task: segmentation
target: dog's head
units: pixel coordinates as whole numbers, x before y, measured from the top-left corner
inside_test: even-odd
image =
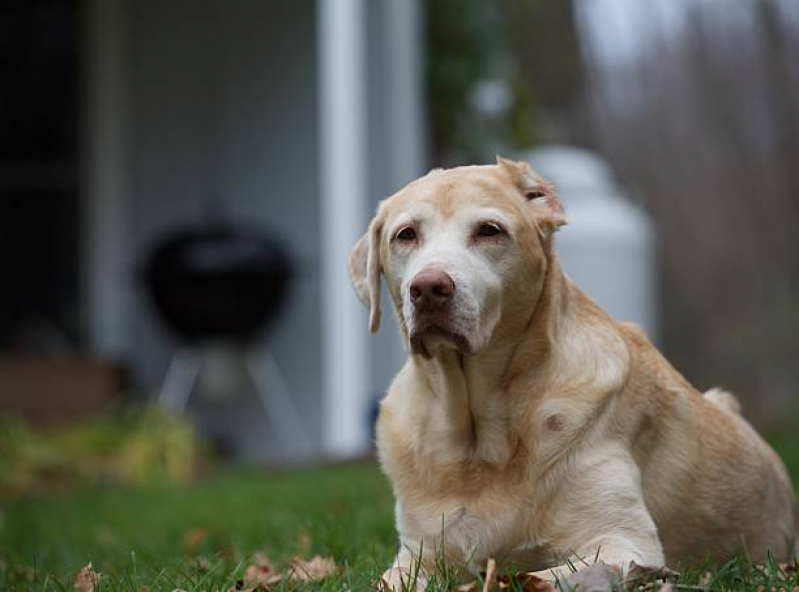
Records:
[[[440,346],[452,348],[468,354],[480,353],[505,328],[525,323],[538,302],[547,268],[552,233],[565,223],[562,205],[552,186],[535,173],[528,164],[497,158],[497,165],[465,167],[432,171],[382,202],[367,231],[352,251],[349,262],[350,275],[357,294],[370,310],[370,330],[376,333],[380,320],[380,276],[384,275],[410,351],[430,358]]]

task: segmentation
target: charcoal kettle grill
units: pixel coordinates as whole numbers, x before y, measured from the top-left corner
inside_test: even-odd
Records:
[[[275,321],[287,297],[291,279],[291,264],[286,252],[278,241],[269,234],[251,228],[235,227],[226,222],[181,229],[167,235],[155,247],[146,265],[145,275],[151,298],[162,319],[183,344],[172,355],[158,398],[160,405],[174,414],[183,414],[210,353],[218,343],[244,356],[244,367],[282,449],[287,442],[309,441],[303,425],[275,358],[266,346],[258,348],[254,345]]]

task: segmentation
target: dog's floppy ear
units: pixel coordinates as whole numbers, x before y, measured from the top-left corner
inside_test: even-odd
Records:
[[[372,221],[368,229],[355,245],[349,256],[348,268],[351,281],[358,298],[370,309],[369,322],[369,329],[371,333],[376,333],[379,328],[381,316],[380,295],[380,275],[381,271],[380,252],[380,241],[382,232],[383,220],[378,214]]]
[[[527,162],[507,160],[497,155],[497,164],[506,172],[528,201],[532,210],[534,218],[542,233],[549,234],[557,230],[567,222],[562,203],[552,184],[548,182],[535,172]]]

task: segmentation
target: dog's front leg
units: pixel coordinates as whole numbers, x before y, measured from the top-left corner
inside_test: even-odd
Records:
[[[624,573],[632,561],[639,565],[664,566],[664,554],[655,523],[646,506],[641,486],[639,469],[628,452],[619,443],[608,443],[593,449],[578,460],[568,474],[564,474],[563,489],[550,520],[548,538],[559,541],[563,560],[562,564],[535,574],[550,579],[564,579],[575,571],[597,560],[612,565],[618,565]]]

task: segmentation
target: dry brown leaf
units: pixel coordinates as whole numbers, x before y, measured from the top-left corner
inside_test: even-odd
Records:
[[[665,566],[651,566],[639,565],[632,561],[623,582],[625,587],[630,587],[642,585],[660,580],[664,581],[670,577],[675,577],[679,576],[678,572],[672,570]]]
[[[619,566],[606,564],[600,561],[577,571],[569,575],[565,581],[566,589],[571,590],[579,590],[579,592],[607,592],[611,590],[621,590],[621,570]]]
[[[511,576],[503,576],[499,578],[499,586],[500,590],[516,590],[520,589],[524,592],[557,592],[556,588],[550,581],[539,576],[533,572],[522,572]]]
[[[274,570],[273,564],[269,558],[262,552],[257,552],[252,555],[251,559],[253,564],[259,567],[266,568],[270,570]]]
[[[483,592],[491,592],[497,585],[497,567],[496,562],[494,558],[489,558],[487,562],[486,569],[486,573],[483,588]]]
[[[184,533],[184,549],[189,554],[195,554],[206,539],[208,535],[207,530],[200,528],[193,528]]]
[[[142,585],[140,589],[140,592],[149,592],[149,586],[145,585]]]
[[[269,566],[249,565],[245,571],[243,579],[244,585],[248,587],[259,587],[268,588],[281,582],[283,578],[282,574],[274,570]]]
[[[195,558],[195,563],[197,568],[199,572],[205,573],[211,571],[213,568],[213,564],[212,560],[207,557],[203,556],[199,556]]]
[[[291,562],[288,570],[287,579],[292,582],[313,582],[322,580],[332,575],[336,572],[336,564],[332,557],[323,557],[316,555],[309,561],[305,561],[295,557]]]
[[[507,574],[497,575],[496,563],[489,559],[486,570],[486,574],[482,589],[476,581],[469,583],[463,584],[451,590],[450,592],[481,592],[497,590],[501,591],[520,590],[523,592],[557,592],[557,588],[549,581],[540,577],[533,572],[522,572],[510,575]]]
[[[713,579],[713,575],[710,571],[706,571],[700,578],[698,582],[698,586],[703,588],[707,587],[712,580]]]
[[[91,561],[80,570],[76,575],[73,585],[75,592],[94,592],[99,585],[100,578],[100,574],[94,571]]]
[[[478,592],[479,588],[478,584],[475,580],[473,582],[461,585],[451,591],[452,592]]]

